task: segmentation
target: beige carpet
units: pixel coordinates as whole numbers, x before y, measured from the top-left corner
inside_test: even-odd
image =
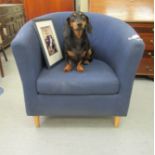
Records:
[[[134,85],[128,117],[122,119],[120,128],[116,129],[113,127],[112,118],[59,118],[41,117],[41,128],[36,129],[33,124],[32,117],[26,117],[21,82],[17,70],[14,59],[10,50],[11,49],[7,49],[7,53],[9,61],[8,63],[3,60],[5,74],[5,78],[0,78],[0,87],[4,87],[4,93],[0,97],[0,155],[50,155],[48,154],[55,155],[153,155],[153,81],[145,79],[136,79]]]

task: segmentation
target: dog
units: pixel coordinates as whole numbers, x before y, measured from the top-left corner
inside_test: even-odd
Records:
[[[94,53],[94,52],[91,47],[88,38],[87,33],[91,33],[92,31],[92,26],[89,20],[89,19],[84,13],[80,12],[73,12],[67,19],[64,28],[63,37],[64,35],[64,48],[66,59],[66,64],[64,68],[64,72],[68,72],[72,70],[74,65],[76,65],[76,68],[78,72],[83,72],[84,70],[84,64],[88,64],[92,61]]]

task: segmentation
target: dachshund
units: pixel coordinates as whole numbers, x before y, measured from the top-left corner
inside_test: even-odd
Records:
[[[64,68],[64,72],[68,72],[72,70],[74,65],[76,65],[76,68],[78,72],[83,72],[84,70],[84,64],[88,64],[92,61],[94,53],[94,52],[91,47],[87,36],[87,32],[90,33],[92,32],[92,26],[89,20],[89,19],[84,13],[80,12],[73,12],[67,19],[64,28],[63,37],[64,35],[64,48],[66,59],[66,64]]]

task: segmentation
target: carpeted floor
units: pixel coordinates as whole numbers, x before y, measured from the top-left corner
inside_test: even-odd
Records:
[[[41,128],[37,129],[34,127],[32,118],[26,116],[25,111],[24,102],[21,83],[12,53],[8,48],[7,53],[9,61],[8,63],[3,60],[5,75],[4,79],[0,77],[0,85],[4,90],[3,94],[0,95],[0,154],[3,155],[46,155],[50,154],[55,155],[153,155],[153,81],[145,79],[136,79],[134,85],[128,117],[122,119],[121,126],[117,129],[113,128],[112,118],[59,118],[41,117]]]

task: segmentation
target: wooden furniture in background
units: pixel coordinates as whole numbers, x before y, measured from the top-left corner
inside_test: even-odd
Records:
[[[92,12],[102,13],[111,16],[118,18],[126,22],[132,26],[139,34],[144,41],[145,43],[145,50],[144,55],[137,71],[137,75],[142,76],[148,76],[152,78],[153,78],[154,74],[154,41],[153,37],[154,31],[153,29],[154,25],[153,4],[153,0],[116,0],[118,1],[112,0],[89,0],[89,11]]]
[[[1,52],[0,54],[0,68],[1,76],[4,77],[4,73],[3,68],[1,57]]]
[[[8,46],[18,31],[22,26],[25,22],[24,12],[23,9],[23,5],[21,4],[1,4],[0,7],[0,38],[2,41],[3,42],[2,45],[4,48]]]
[[[73,11],[74,9],[74,0],[24,0],[24,5],[26,20],[29,20],[35,17],[43,15],[49,13],[53,12],[68,11]]]
[[[144,22],[139,23],[133,22],[128,23],[133,27],[135,28],[135,29],[139,34],[143,40],[145,44],[145,51],[142,59],[138,69],[137,71],[137,75],[140,76],[146,75],[147,76],[151,78],[155,77],[154,76],[154,36],[153,32],[154,26],[153,22],[148,22],[144,23]]]
[[[5,53],[5,51],[1,43],[0,44],[0,68],[1,76],[4,77],[4,72],[2,63],[1,56],[3,54],[6,62],[7,61],[8,61],[7,57]]]
[[[19,3],[23,3],[23,0],[0,0],[0,4],[5,3],[6,4],[10,3],[9,4],[13,3],[14,4]]]

